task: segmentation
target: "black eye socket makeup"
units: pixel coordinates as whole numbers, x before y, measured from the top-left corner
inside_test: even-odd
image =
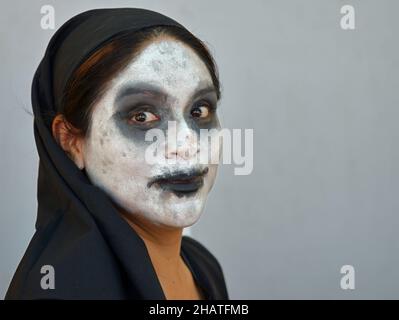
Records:
[[[161,118],[160,117],[153,113],[148,111],[135,111],[132,116],[129,117],[129,121],[131,121],[137,123],[145,123],[157,121]]]
[[[161,119],[161,115],[159,113],[158,108],[151,105],[144,105],[140,104],[135,106],[131,106],[124,114],[124,118],[129,121],[133,121],[135,120],[140,123],[140,122],[144,123],[145,121],[148,122],[151,120],[151,122],[157,121]],[[144,121],[140,121],[140,120],[136,118],[142,118],[143,120]]]
[[[127,125],[143,130],[147,130],[162,125],[163,128],[166,122],[174,119],[172,109],[173,102],[177,99],[164,91],[164,89],[154,84],[142,82],[137,82],[132,84],[128,84],[122,87],[117,94],[114,103],[116,111],[114,115],[116,119],[122,121]],[[185,113],[188,121],[196,126],[203,127],[212,127],[212,123],[216,123],[215,119],[218,101],[215,88],[212,86],[200,84],[198,89],[192,94],[186,107]],[[138,121],[134,118],[140,114]],[[149,118],[153,121],[145,121]]]
[[[155,103],[158,105],[167,105],[168,101],[172,101],[176,98],[171,96],[165,92],[163,88],[153,84],[142,82],[137,82],[132,84],[128,84],[122,87],[117,94],[114,103],[115,107],[123,109],[126,104],[131,104],[136,100],[146,101]],[[216,89],[212,86],[207,85],[205,86],[200,84],[198,89],[193,93],[189,100],[191,103],[202,98],[201,102],[202,101],[206,103],[211,107],[214,106],[216,107],[217,102],[217,98]]]
[[[205,121],[209,119],[215,115],[217,107],[217,102],[211,102],[212,99],[208,100],[209,99],[203,99],[199,101],[194,103],[190,111],[191,116],[197,120],[198,121]]]

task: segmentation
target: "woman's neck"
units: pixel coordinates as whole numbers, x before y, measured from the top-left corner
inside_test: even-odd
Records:
[[[191,272],[186,265],[180,254],[183,228],[172,228],[165,226],[157,225],[147,220],[136,215],[132,215],[125,212],[122,216],[142,239],[145,244],[156,273],[165,295],[167,299],[202,299],[202,294],[195,283]]]
[[[124,218],[140,237],[144,242],[154,267],[159,277],[174,279],[178,278],[184,266],[184,262],[180,254],[183,228],[173,228],[165,226],[157,225],[143,218],[126,213],[121,214]]]
[[[166,263],[172,270],[176,270],[176,268],[181,261],[180,253],[183,229],[181,228],[172,228],[165,226],[157,225],[149,221],[130,215],[124,217],[130,225],[143,240],[154,264],[162,264]]]

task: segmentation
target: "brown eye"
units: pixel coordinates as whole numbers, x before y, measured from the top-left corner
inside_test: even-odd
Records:
[[[192,109],[191,114],[193,117],[198,118],[206,118],[209,114],[209,107],[205,105],[201,105],[203,106],[196,107]]]
[[[139,123],[148,123],[153,122],[159,120],[159,117],[151,112],[147,111],[139,111],[141,112],[134,113],[130,119],[132,122]]]

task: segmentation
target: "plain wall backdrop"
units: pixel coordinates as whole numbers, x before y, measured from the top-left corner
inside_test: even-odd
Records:
[[[67,19],[85,10],[103,7],[143,7],[164,13],[180,22],[208,44],[218,64],[223,89],[220,116],[223,127],[254,129],[254,170],[250,176],[234,176],[234,165],[222,165],[215,185],[200,221],[192,227],[191,234],[215,254],[222,265],[231,299],[306,299],[315,298],[324,299],[399,298],[399,153],[398,149],[399,89],[398,0],[340,0],[156,1],[49,1],[6,0],[1,2],[0,39],[0,83],[1,105],[0,128],[0,298],[4,296],[12,276],[33,234],[36,215],[36,185],[38,161],[33,135],[33,120],[31,114],[30,87],[33,76],[51,36]],[[355,7],[356,30],[342,30],[340,26],[340,9],[345,3]],[[52,5],[55,9],[55,30],[44,30],[40,28],[41,5]],[[347,263],[355,268],[355,290],[342,290],[340,268]]]

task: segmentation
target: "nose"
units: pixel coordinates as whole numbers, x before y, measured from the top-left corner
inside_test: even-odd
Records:
[[[167,159],[180,158],[185,160],[189,160],[195,157],[199,153],[199,149],[197,135],[193,129],[189,127],[185,121],[169,121],[168,124],[167,136],[166,147],[166,152],[165,156]]]

